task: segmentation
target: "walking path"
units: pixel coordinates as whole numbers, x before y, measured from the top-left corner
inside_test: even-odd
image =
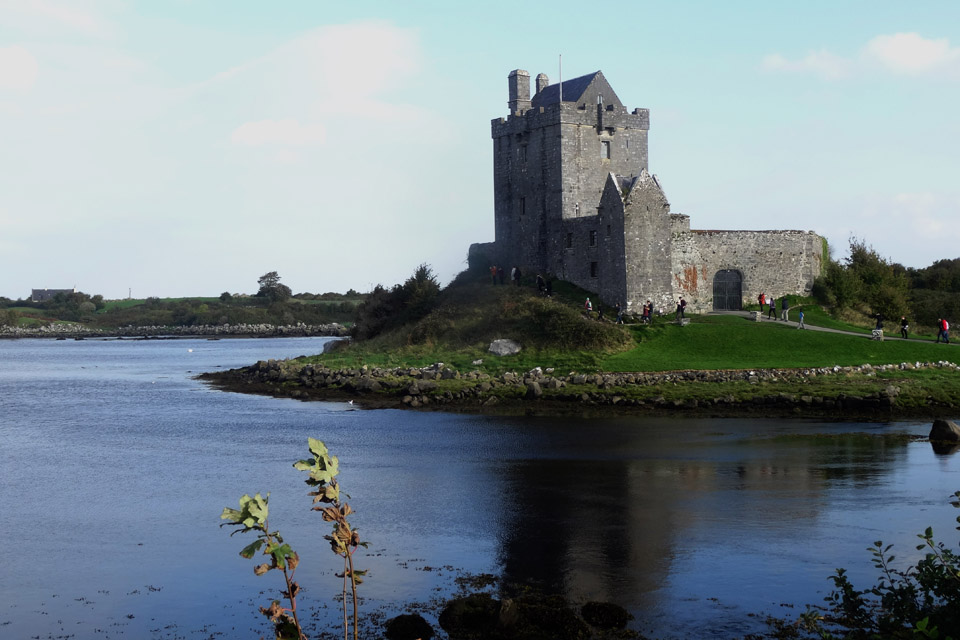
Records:
[[[871,334],[837,329],[813,325],[805,323],[805,330],[819,331],[861,337],[868,339],[872,339]],[[705,315],[734,315],[753,320],[754,311],[710,311]],[[922,343],[930,343],[929,340],[914,338],[910,338],[904,339],[899,336],[899,328],[896,326],[896,334],[890,334],[884,333],[883,340],[887,340],[908,341]],[[788,326],[797,327],[799,323],[795,321],[785,321],[769,318],[762,316],[761,322],[766,323],[772,322],[784,324]]]

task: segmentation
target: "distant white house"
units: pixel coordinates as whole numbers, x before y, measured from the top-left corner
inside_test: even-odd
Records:
[[[52,299],[59,294],[72,294],[77,292],[77,288],[72,288],[70,289],[32,289],[31,298],[30,298],[32,302],[44,302]]]

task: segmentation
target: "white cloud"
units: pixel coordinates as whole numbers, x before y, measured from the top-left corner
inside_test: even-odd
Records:
[[[109,30],[106,24],[93,13],[79,7],[84,3],[73,0],[70,4],[53,2],[46,0],[0,0],[0,15],[5,23],[14,24],[22,29],[33,31],[54,28],[63,28],[88,35],[100,36],[106,34]]]
[[[26,49],[17,45],[0,48],[0,90],[7,90],[21,92],[28,92],[36,82],[39,66],[35,57]]]
[[[927,39],[915,33],[898,33],[891,35],[880,35],[869,41],[863,51],[865,57],[875,60],[892,72],[910,74],[920,74],[938,71],[956,64],[960,61],[960,48],[951,47],[948,39]]]
[[[800,72],[810,72],[832,80],[839,79],[849,75],[852,66],[850,61],[823,50],[808,53],[804,58],[794,61],[789,60],[778,54],[772,54],[764,57],[762,64],[763,69],[771,71]]]
[[[280,145],[293,146],[303,146],[321,144],[326,140],[326,130],[324,126],[319,124],[302,124],[294,119],[290,118],[281,120],[266,120],[247,122],[236,128],[231,135],[231,141],[237,144],[248,146]]]
[[[960,47],[953,47],[947,38],[933,39],[924,37],[916,33],[896,33],[879,35],[869,40],[856,56],[850,57],[839,56],[825,49],[811,52],[801,59],[791,60],[778,53],[770,54],[763,58],[761,66],[764,70],[775,72],[812,73],[833,80],[864,72],[876,67],[893,74],[960,77]]]

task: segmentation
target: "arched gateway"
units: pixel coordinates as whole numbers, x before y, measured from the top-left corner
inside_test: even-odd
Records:
[[[719,271],[715,274],[713,288],[713,310],[742,310],[742,276],[740,272],[736,270],[727,269]]]

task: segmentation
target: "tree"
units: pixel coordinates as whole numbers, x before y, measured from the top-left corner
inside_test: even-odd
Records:
[[[908,302],[909,284],[906,271],[901,265],[890,263],[862,240],[852,236],[850,240],[850,256],[841,264],[830,259],[824,274],[814,282],[813,293],[820,302],[840,308],[856,307],[865,305],[870,313],[881,313],[888,318],[908,314]]]
[[[257,296],[267,298],[271,303],[278,302],[285,302],[292,296],[292,290],[288,287],[280,283],[280,277],[276,271],[272,271],[265,274],[258,279],[259,288]]]
[[[391,290],[377,285],[364,301],[357,306],[357,314],[352,332],[354,338],[360,340],[372,338],[379,334],[418,320],[426,315],[435,308],[439,297],[440,285],[430,266],[422,263],[416,269],[413,275],[401,285],[395,285]]]

